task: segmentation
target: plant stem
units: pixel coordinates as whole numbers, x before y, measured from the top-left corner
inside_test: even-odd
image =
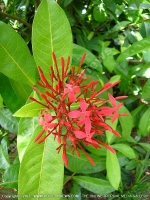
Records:
[[[64,182],[63,187],[69,180],[73,179],[72,178],[76,173],[75,172]]]
[[[6,17],[17,20],[25,25],[30,29],[32,29],[32,26],[27,22],[16,16],[11,15],[6,13],[0,12],[0,16]]]

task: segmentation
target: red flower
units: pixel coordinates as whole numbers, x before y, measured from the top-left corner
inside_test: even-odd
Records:
[[[67,94],[68,92],[68,95],[70,102],[75,102],[76,101],[76,97],[75,94],[80,92],[80,87],[78,86],[74,86],[70,84],[66,84],[66,88],[64,88],[64,94]]]
[[[50,67],[50,81],[46,79],[46,78],[41,68],[39,66],[38,68],[40,76],[40,82],[36,83],[44,89],[40,90],[36,87],[32,87],[39,95],[43,100],[37,100],[32,97],[30,99],[44,106],[45,106],[45,110],[40,112],[39,121],[39,125],[43,127],[42,132],[36,137],[35,142],[41,143],[52,133],[60,145],[57,149],[58,153],[63,149],[63,153],[62,158],[66,166],[68,166],[68,162],[66,150],[70,149],[73,155],[75,151],[77,155],[80,156],[80,153],[78,149],[81,149],[91,163],[95,165],[93,160],[83,147],[81,143],[86,146],[90,145],[97,149],[102,145],[109,149],[113,154],[116,151],[107,144],[97,139],[97,135],[101,136],[105,135],[105,131],[108,130],[114,134],[119,137],[120,135],[117,131],[113,130],[105,121],[110,116],[113,123],[120,115],[127,115],[125,114],[119,114],[118,112],[120,108],[123,104],[121,103],[117,105],[116,100],[126,98],[126,96],[114,98],[109,92],[108,94],[109,100],[98,97],[100,94],[119,83],[106,83],[101,89],[97,91],[97,86],[99,83],[99,81],[92,81],[88,84],[86,83],[87,77],[85,79],[85,71],[80,72],[81,66],[85,57],[85,53],[80,62],[79,69],[78,67],[77,72],[73,66],[70,74],[69,67],[70,58],[69,56],[66,65],[63,56],[61,59],[61,65],[62,69],[60,74],[55,54],[53,53],[52,55],[55,67]],[[109,107],[109,103],[111,103],[112,107]],[[57,83],[55,87],[54,83]],[[51,112],[53,109],[53,114]]]

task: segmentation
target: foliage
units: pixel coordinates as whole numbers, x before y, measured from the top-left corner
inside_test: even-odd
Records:
[[[150,186],[148,180],[148,176],[144,174],[147,169],[147,175],[150,164],[150,146],[149,142],[150,122],[150,96],[149,92],[150,84],[149,80],[150,76],[149,58],[150,50],[149,46],[150,42],[150,17],[149,15],[150,5],[149,1],[143,0],[131,0],[127,1],[123,0],[92,0],[77,1],[69,0],[58,0],[57,3],[53,0],[34,0],[30,1],[26,0],[19,0],[13,1],[7,0],[0,0],[0,78],[1,82],[0,89],[0,124],[1,128],[0,135],[1,142],[0,149],[0,169],[2,176],[0,185],[4,188],[13,188],[18,191],[18,195],[28,195],[28,199],[39,198],[37,195],[54,195],[52,199],[59,199],[63,188],[63,194],[70,195],[70,199],[74,199],[73,195],[77,195],[78,199],[85,198],[90,200],[90,195],[107,195],[108,199],[116,199],[116,196],[121,199],[125,194],[128,199],[134,199],[134,195],[144,195],[143,199],[147,197]],[[44,143],[37,145],[34,140],[40,130],[37,118],[42,106],[30,101],[29,97],[38,98],[36,92],[32,92],[31,86],[35,85],[39,77],[36,66],[40,65],[47,77],[49,76],[49,67],[54,65],[51,55],[54,51],[59,61],[62,56],[66,59],[69,54],[72,59],[72,65],[78,66],[83,53],[87,54],[82,67],[86,70],[86,75],[91,76],[93,80],[99,80],[99,89],[103,87],[108,81],[114,83],[120,80],[119,85],[109,91],[114,96],[128,96],[128,98],[120,101],[124,103],[119,112],[129,114],[129,116],[123,117],[119,116],[118,120],[113,123],[108,122],[110,126],[121,134],[120,138],[115,137],[108,130],[102,140],[116,150],[116,156],[103,147],[100,149],[96,149],[91,146],[86,146],[86,150],[94,161],[97,166],[93,166],[86,160],[86,156],[81,152],[80,157],[73,155],[67,150],[67,156],[70,164],[64,168],[60,154],[56,153],[57,141],[53,141],[53,137],[48,137]],[[105,92],[101,98],[108,98],[108,92]],[[17,141],[18,154],[12,151],[16,146]],[[49,199],[48,196],[43,199]],[[17,197],[21,200],[21,196]]]

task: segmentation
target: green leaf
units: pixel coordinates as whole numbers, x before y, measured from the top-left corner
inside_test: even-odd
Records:
[[[122,167],[126,165],[129,161],[129,159],[121,153],[120,152],[116,152],[118,153],[116,154],[119,162],[119,165]]]
[[[9,131],[11,133],[17,134],[18,123],[16,119],[12,116],[12,114],[9,110],[5,108],[1,108],[0,111],[0,124],[4,129]]]
[[[136,168],[139,162],[138,160],[133,160],[129,161],[125,167],[126,170],[132,170]]]
[[[131,21],[122,21],[118,23],[117,23],[112,29],[107,32],[108,36],[110,33],[118,32],[117,31],[124,29],[124,27],[128,25],[130,22]]]
[[[0,149],[0,161],[1,159],[0,165],[0,169],[7,169],[10,165],[8,153],[7,142],[5,138],[3,138],[1,142]]]
[[[0,184],[0,186],[7,188],[13,188],[17,189],[18,187],[18,178],[19,168],[20,164],[18,163],[16,164],[14,164],[10,166],[10,167],[6,169],[3,175],[3,183]]]
[[[117,191],[121,180],[121,176],[119,162],[117,156],[108,150],[107,149],[106,163],[107,175],[110,182],[113,187],[114,187]]]
[[[7,109],[8,107],[13,114],[15,112],[24,105],[28,97],[31,93],[32,90],[30,86],[23,84],[19,82],[15,81],[11,79],[10,79],[1,73],[0,74],[0,78],[1,82],[0,87],[0,92],[7,107]]]
[[[49,67],[54,64],[53,63],[52,56],[51,56],[53,51],[56,55],[57,59],[60,65],[60,57],[62,57],[63,56],[66,60],[72,53],[72,35],[70,25],[66,16],[64,12],[58,4],[53,0],[43,0],[38,8],[38,9],[34,19],[33,26],[33,32],[32,36],[33,50],[34,57],[37,65],[41,66],[46,76],[49,77]],[[59,71],[61,74],[61,67],[59,64]]]
[[[79,184],[74,181],[73,180],[73,185],[71,189],[70,194],[74,196],[68,199],[71,200],[81,200],[81,196],[82,196],[81,192],[81,188],[80,188]]]
[[[137,9],[139,9],[140,4],[140,0],[134,0],[135,6],[136,4]]]
[[[138,143],[139,145],[143,147],[146,151],[149,151],[150,149],[150,144],[146,143]]]
[[[116,137],[113,133],[109,131],[105,131],[108,143],[109,144],[113,143],[113,141]],[[110,120],[106,120],[106,123],[115,130],[116,130],[117,125],[118,123],[118,119],[116,119],[115,122],[112,123]]]
[[[128,138],[130,136],[133,126],[133,119],[129,112],[125,106],[122,106],[119,111],[120,114],[123,113],[129,114],[129,116],[119,116],[119,121],[121,125],[122,129],[122,133],[121,134],[124,138]]]
[[[38,199],[42,199],[39,196],[39,198],[35,195],[49,195],[49,197],[43,199],[48,200],[50,199],[52,195],[60,195],[62,191],[63,184],[64,168],[63,162],[61,157],[61,153],[57,154],[56,148],[60,145],[55,141],[54,140],[54,136],[50,135],[43,143],[39,144],[35,143],[34,140],[36,136],[40,133],[41,129],[42,128],[38,127],[37,128],[33,134],[29,144],[26,150],[21,163],[20,168],[18,183],[18,195],[30,194],[30,198],[27,199],[32,200]],[[61,198],[57,197],[53,199],[57,200]],[[22,200],[21,196],[17,199]]]
[[[0,66],[0,71],[7,76],[12,79],[22,83],[31,85],[35,84],[36,80],[36,72],[35,63],[25,42],[18,33],[14,30],[8,25],[0,21],[0,31],[1,35],[0,40],[0,61],[1,59]]]
[[[102,23],[105,21],[106,21],[106,13],[103,7],[103,6],[102,2],[100,5],[95,5],[93,11],[93,16],[96,21]]]
[[[87,174],[99,172],[104,170],[105,168],[105,162],[106,164],[105,158],[100,158],[96,156],[90,154],[90,157],[94,160],[95,164],[95,166],[92,165],[84,154],[80,151],[80,157],[79,157],[75,154],[76,155],[72,155],[72,154],[68,149],[67,154],[67,155],[69,163],[68,167],[67,167],[70,171],[78,173],[82,173]]]
[[[126,156],[131,159],[136,158],[135,152],[134,151],[129,145],[125,144],[121,144],[123,143],[119,144],[115,144],[111,145],[115,150],[117,150]]]
[[[150,131],[150,108],[148,108],[141,118],[140,122],[139,123],[139,131],[140,133],[143,137],[147,135]]]
[[[133,147],[138,153],[145,155],[146,153],[145,149],[144,149],[138,145],[137,145]]]
[[[68,6],[73,0],[64,0],[64,7]]]
[[[126,58],[134,55],[141,52],[142,51],[148,48],[149,48],[150,44],[150,37],[148,37],[144,39],[134,43],[135,44],[133,44],[127,49],[121,53],[117,59],[118,62],[120,62],[126,59]]]
[[[150,102],[150,79],[148,79],[148,80],[144,86],[142,90],[142,98],[146,101]]]
[[[150,48],[147,49],[143,51],[142,50],[143,56],[143,60],[146,62],[144,63],[148,63],[149,65],[150,61]]]
[[[145,111],[145,106],[147,110],[147,107],[143,104],[139,106],[135,109],[133,110],[132,110],[131,114],[133,118],[134,122],[134,126],[138,126],[140,120],[143,115],[143,114]]]
[[[17,189],[18,185],[18,181],[13,181],[7,182],[9,181],[2,183],[0,183],[0,185],[1,187],[6,188],[12,188]]]
[[[119,75],[115,75],[111,77],[109,82],[114,83],[120,80],[121,78],[121,76]]]
[[[146,37],[150,36],[150,24],[146,22],[143,22],[140,28],[140,32],[143,38],[147,38]]]
[[[26,85],[18,82],[11,79],[9,80],[12,87],[12,88],[17,95],[23,103],[24,104],[25,104],[29,96],[33,90],[32,90],[31,86]]]
[[[102,48],[102,54],[101,52],[102,55],[103,63],[105,67],[106,67],[109,72],[112,72],[114,69],[116,65],[116,63],[113,56],[113,50],[112,52],[111,48]]]
[[[94,192],[92,193],[103,195],[108,194],[114,191],[115,190],[108,181],[101,179],[91,177],[87,176],[74,176],[73,179],[74,180],[81,186],[89,191]]]
[[[4,107],[3,103],[3,99],[1,95],[0,96],[0,108]]]
[[[29,143],[33,132],[34,132],[38,125],[38,119],[36,118],[21,118],[19,122],[18,128],[17,143],[17,148],[19,156],[19,158],[20,162],[21,162],[26,149]]]
[[[83,47],[79,46],[80,45],[73,44],[73,59],[72,64],[78,66],[81,58],[84,53],[86,53],[86,56],[84,62],[89,68],[91,68],[92,71],[94,69],[100,72],[102,72],[102,66],[99,60],[88,50]]]
[[[21,108],[15,113],[14,114],[13,116],[18,117],[34,117],[39,116],[40,110],[45,109],[45,108],[44,106],[39,104],[35,102],[30,102],[32,103],[29,103],[25,105]]]
[[[86,146],[86,149],[93,154],[101,156],[105,156],[106,155],[106,151],[107,149],[103,146],[102,145],[100,149],[96,149],[92,146]]]

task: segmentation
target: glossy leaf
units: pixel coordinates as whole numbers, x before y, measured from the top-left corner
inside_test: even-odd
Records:
[[[142,51],[143,57],[144,62],[145,60],[145,63],[148,63],[149,65],[150,59],[150,48],[145,49],[147,50]]]
[[[109,180],[112,186],[113,186],[117,191],[121,180],[121,176],[119,162],[117,156],[108,150],[107,151],[106,161],[106,165],[107,175]]]
[[[133,126],[133,119],[129,112],[125,106],[122,106],[119,111],[120,114],[123,113],[129,114],[129,116],[121,116],[119,117],[119,121],[121,125],[122,130],[121,134],[124,138],[128,138],[130,136]]]
[[[15,113],[14,114],[13,116],[18,117],[34,117],[39,116],[40,112],[40,110],[45,109],[45,108],[44,106],[39,104],[35,102],[30,102],[32,103],[29,103],[25,105],[21,108]]]
[[[113,33],[118,31],[122,29],[122,28],[126,26],[131,22],[129,21],[121,21],[121,22],[116,24],[112,29],[107,32],[107,34]]]
[[[148,79],[148,80],[144,86],[142,90],[142,98],[146,101],[150,102],[150,79]]]
[[[122,167],[126,165],[129,161],[129,160],[126,156],[119,152],[117,152],[117,155],[116,153],[119,163],[119,165]]]
[[[138,53],[139,53],[147,48],[149,48],[150,44],[150,37],[146,37],[148,38],[144,38],[144,39],[134,43],[135,44],[130,45],[132,46],[130,47],[121,53],[117,59],[118,62],[120,62],[124,60],[128,57],[132,56]]]
[[[144,110],[148,108],[143,104],[139,106],[131,112],[131,114],[133,118],[134,122],[134,127],[135,125],[138,126],[140,120],[143,115],[143,113],[146,111]]]
[[[110,145],[116,150],[117,150],[126,156],[131,159],[136,158],[136,156],[134,151],[129,145],[120,143],[121,144],[116,144]]]
[[[145,149],[138,145],[135,145],[133,148],[139,153],[145,155],[146,153]]]
[[[144,3],[140,3],[140,5],[138,9],[137,6],[135,4],[131,4],[129,7],[129,9],[134,10],[145,9],[149,9],[150,8],[150,4]],[[138,0],[133,0],[136,1]]]
[[[18,123],[16,119],[13,117],[11,112],[6,108],[1,108],[0,111],[0,124],[4,129],[9,131],[11,133],[17,134]]]
[[[73,0],[64,0],[64,7],[68,6]]]
[[[146,136],[150,131],[150,109],[149,107],[143,115],[139,123],[139,131],[142,136]]]
[[[53,135],[50,136],[42,143],[40,145],[34,142],[34,140],[37,135],[41,131],[41,127],[37,127],[37,128],[33,134],[29,144],[26,150],[21,163],[20,168],[18,183],[19,187],[18,188],[18,194],[20,195],[29,194],[31,195],[30,200],[31,200],[35,199],[34,195],[44,194],[49,196],[54,195],[60,195],[62,191],[63,182],[64,168],[63,161],[62,163],[61,153],[57,153],[56,149],[58,146],[58,144],[54,139]],[[19,197],[18,199],[20,200],[23,198]],[[50,198],[45,198],[43,199],[47,200]],[[61,198],[57,197],[59,198],[55,198],[56,200]],[[37,197],[36,199],[38,199],[41,197]]]
[[[143,22],[140,28],[140,32],[143,37],[144,38],[150,36],[150,27],[149,23],[145,22]]]
[[[15,112],[24,105],[27,99],[32,91],[31,87],[27,85],[21,83],[10,79],[1,73],[0,74],[0,78],[1,82],[0,87],[0,92],[2,96],[7,107],[7,109],[8,107],[13,114]]]
[[[0,149],[0,162],[1,160],[0,165],[0,169],[7,169],[10,165],[8,153],[7,142],[5,138],[3,138],[1,142]]]
[[[20,164],[18,163],[16,164],[14,164],[10,166],[10,167],[6,169],[3,175],[3,183],[0,183],[0,186],[7,188],[13,188],[17,189],[18,187],[18,178],[19,168]]]
[[[113,143],[113,140],[117,137],[113,134],[111,134],[113,133],[109,131],[105,131],[108,143],[109,144]],[[115,130],[116,130],[117,125],[118,123],[118,119],[116,119],[115,122],[112,123],[110,120],[106,120],[106,123]]]
[[[105,21],[106,21],[106,14],[104,8],[100,8],[102,7],[102,3],[99,7],[99,5],[94,7],[93,12],[93,16],[96,21],[102,23]]]
[[[8,182],[10,181],[6,182],[0,183],[0,186],[3,188],[12,188],[17,189],[18,185],[18,181],[16,180],[14,181],[12,181]]]
[[[86,149],[93,154],[100,156],[106,156],[106,151],[107,149],[103,146],[102,145],[100,149],[96,149],[92,146],[86,146]]]
[[[91,177],[87,176],[74,176],[73,179],[74,180],[81,186],[86,189],[96,194],[98,194],[103,195],[108,194],[114,191],[115,190],[108,181],[101,179]]]
[[[35,63],[33,57],[32,57],[28,48],[25,42],[18,33],[14,30],[8,25],[0,21],[0,30],[1,34],[0,41],[0,61],[1,59],[0,66],[0,71],[7,76],[12,79],[22,83],[31,85],[35,84],[36,80],[36,72]]]
[[[103,63],[106,68],[109,72],[112,72],[114,69],[116,65],[116,63],[113,56],[113,50],[112,52],[111,48],[102,48],[102,55]]]
[[[143,147],[146,151],[149,151],[150,149],[150,144],[148,143],[138,143],[139,145]]]
[[[140,5],[140,0],[135,0],[132,2],[134,2],[137,8],[138,10]]]
[[[133,160],[129,161],[125,167],[126,170],[132,170],[136,168],[139,162],[138,160]]]
[[[67,18],[64,12],[56,2],[55,0],[44,0],[46,1],[42,1],[38,9],[34,19],[33,26],[33,32],[32,36],[33,50],[34,57],[37,65],[41,66],[42,69],[48,78],[49,68],[52,64],[53,66],[52,55],[53,51],[56,55],[58,62],[59,63],[60,63],[60,57],[64,56],[65,60],[72,54],[72,35],[70,26]],[[59,64],[59,72],[61,72],[61,68]]]
[[[96,70],[100,72],[102,72],[102,66],[100,62],[90,51],[85,48],[75,44],[73,44],[73,59],[72,64],[78,66],[81,58],[84,53],[86,53],[86,56],[84,62],[89,67],[93,70],[95,69]]]
[[[110,82],[113,83],[114,83],[120,80],[121,78],[121,76],[119,75],[115,75],[111,77]]]
[[[99,158],[95,156],[91,155],[90,156],[94,161],[95,162],[95,166],[92,165],[84,154],[80,151],[80,156],[79,158],[76,154],[74,155],[73,156],[69,150],[67,151],[67,155],[69,163],[68,167],[67,167],[70,171],[78,173],[82,173],[87,174],[99,172],[104,170],[105,168],[105,164],[106,162],[104,158]]]
[[[19,122],[18,129],[17,144],[17,148],[20,162],[21,162],[26,149],[30,141],[32,135],[36,128],[37,128],[38,124],[38,119],[36,118],[21,118]]]

